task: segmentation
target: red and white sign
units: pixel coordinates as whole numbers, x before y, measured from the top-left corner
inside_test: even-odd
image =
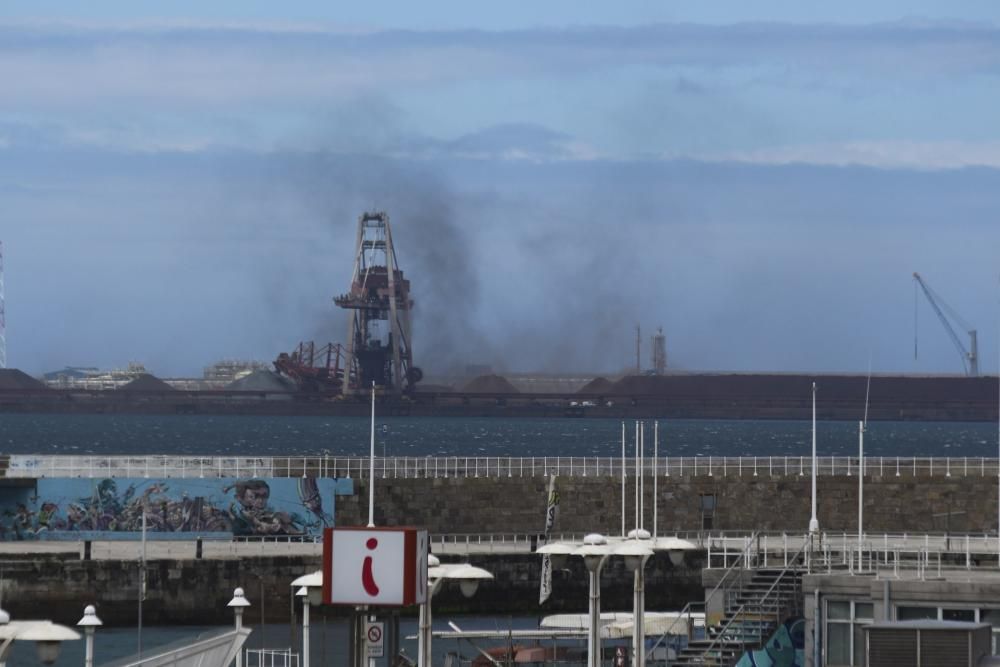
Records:
[[[323,601],[327,604],[402,606],[420,604],[426,599],[428,538],[426,530],[411,528],[335,528],[324,531]]]

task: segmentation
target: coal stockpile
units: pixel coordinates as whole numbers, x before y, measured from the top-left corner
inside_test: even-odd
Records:
[[[294,392],[298,389],[293,381],[274,372],[266,370],[257,370],[231,382],[224,388],[229,391],[269,392]]]
[[[506,378],[496,375],[482,375],[472,380],[463,387],[461,391],[465,393],[476,394],[514,394],[519,393],[517,388],[512,385]]]
[[[701,375],[627,376],[616,382],[606,395],[625,396],[653,396],[666,399],[702,400],[795,399],[811,396],[813,381],[817,384],[818,398],[824,401],[854,401],[865,399],[868,382],[867,376],[857,375],[726,374],[707,374]],[[919,402],[926,401],[970,402],[997,401],[997,381],[995,377],[872,376],[870,388],[871,401]]]
[[[117,391],[128,392],[154,392],[175,391],[175,389],[165,382],[154,376],[149,374],[143,374],[126,384],[118,388]]]
[[[42,382],[17,369],[0,369],[0,390],[15,391],[44,391],[49,388]]]
[[[578,394],[597,395],[605,395],[613,392],[615,387],[615,383],[608,379],[603,377],[596,377],[577,391]]]

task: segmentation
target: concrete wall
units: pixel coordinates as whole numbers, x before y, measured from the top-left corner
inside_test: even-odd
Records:
[[[147,596],[142,609],[145,624],[222,624],[232,622],[232,613],[226,606],[237,586],[243,587],[253,606],[247,611],[247,624],[260,624],[262,612],[267,623],[283,623],[290,619],[290,581],[321,566],[319,557],[263,557],[259,558],[200,560],[161,560],[148,562]],[[97,604],[98,614],[107,625],[135,625],[138,605],[139,567],[136,561],[82,561],[78,558],[40,557],[1,561],[3,606],[16,619],[44,618],[75,625],[87,604]],[[580,559],[572,559],[555,572],[552,598],[541,608],[538,603],[541,556],[534,555],[505,556],[491,555],[462,559],[493,572],[495,580],[482,583],[474,598],[464,598],[457,586],[444,586],[434,598],[435,613],[480,613],[485,614],[587,612],[587,578]],[[666,554],[657,554],[647,565],[647,604],[649,609],[681,609],[688,601],[701,599],[702,553],[689,553],[684,564],[674,567]],[[625,611],[632,609],[632,577],[620,559],[611,559],[602,578],[603,609]],[[339,609],[331,608],[326,611],[333,616]],[[416,614],[416,607],[403,613]]]
[[[380,525],[412,525],[425,527],[432,533],[539,533],[543,529],[547,486],[545,477],[499,477],[495,478],[395,479],[376,481],[376,523]],[[810,477],[795,474],[770,476],[762,469],[755,478],[749,470],[743,474],[660,477],[658,484],[658,530],[700,530],[703,525],[702,496],[714,496],[716,506],[710,520],[713,530],[806,530],[810,515]],[[986,532],[997,528],[997,478],[992,475],[946,476],[944,472],[914,477],[904,471],[899,478],[888,467],[882,476],[865,476],[865,528],[867,532]],[[556,483],[562,501],[555,527],[556,532],[602,532],[615,535],[621,531],[621,489],[618,477],[560,477]],[[857,531],[857,476],[826,476],[818,479],[818,517],[823,531]],[[367,524],[367,481],[356,481],[357,495],[338,498],[337,525]],[[634,479],[628,479],[626,494],[626,526],[634,526]],[[647,478],[645,486],[646,527],[652,527],[653,485]]]

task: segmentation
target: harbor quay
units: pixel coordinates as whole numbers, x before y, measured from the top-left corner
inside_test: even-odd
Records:
[[[567,533],[599,532],[612,536],[636,525],[636,505],[641,504],[646,528],[654,527],[662,534],[693,531],[800,532],[809,525],[811,480],[810,459],[803,457],[660,458],[655,466],[646,461],[641,482],[631,461],[623,469],[619,459],[548,459],[543,463],[513,459],[481,460],[474,470],[460,459],[443,459],[436,470],[425,463],[405,470],[388,468],[375,479],[375,522],[380,525],[413,525],[425,527],[433,534],[522,534],[539,533],[545,511],[549,477],[555,476],[561,505],[555,529]],[[913,533],[996,534],[998,523],[998,471],[996,459],[866,458],[862,479],[864,533]],[[859,466],[856,457],[822,457],[817,466],[817,516],[824,531],[858,533]],[[339,525],[359,525],[367,520],[368,477],[355,478],[357,493],[339,499],[336,518]]]
[[[0,479],[0,501],[4,522],[0,547],[0,589],[5,608],[21,617],[47,616],[95,603],[109,624],[134,624],[141,571],[147,572],[143,617],[151,624],[202,624],[227,622],[225,603],[237,585],[262,602],[252,613],[282,623],[292,612],[290,581],[321,566],[319,535],[323,527],[366,525],[372,463],[366,459],[301,458],[239,459],[164,457],[10,457]],[[440,613],[545,613],[586,609],[586,576],[577,558],[558,568],[552,596],[543,608],[537,605],[541,557],[531,552],[547,541],[577,539],[593,531],[615,537],[636,526],[636,487],[644,526],[662,536],[678,535],[699,545],[678,564],[658,553],[647,567],[647,598],[650,608],[679,609],[705,594],[704,567],[729,567],[752,542],[763,563],[786,564],[801,548],[810,516],[810,460],[790,457],[661,458],[643,463],[641,482],[634,461],[611,458],[399,458],[375,460],[374,521],[379,526],[417,526],[429,530],[432,550],[445,562],[468,562],[493,572],[494,578],[471,600],[446,589],[434,602]],[[864,536],[857,542],[858,459],[824,457],[817,462],[818,516],[822,532],[818,546],[828,567],[849,567],[857,547],[886,567],[900,561],[922,567],[974,567],[997,559],[997,459],[866,459],[864,463]],[[631,573],[612,563],[601,578],[608,610],[631,608]],[[542,535],[549,485],[554,476],[559,499],[558,515],[548,540]],[[146,524],[145,559],[141,552],[142,521]]]
[[[146,594],[142,604],[144,622],[154,625],[213,625],[231,622],[231,611],[225,607],[235,587],[242,587],[254,604],[246,619],[248,624],[285,623],[294,618],[291,582],[302,574],[318,570],[322,563],[321,555],[254,556],[255,545],[248,545],[244,556],[194,558],[194,544],[174,542],[172,547],[189,547],[190,558],[146,557]],[[83,606],[95,603],[106,625],[135,625],[142,567],[133,545],[117,542],[98,559],[84,560],[74,551],[31,553],[32,549],[11,550],[8,545],[0,545],[0,567],[3,571],[2,594],[4,608],[19,618],[47,618],[69,624],[75,623]],[[541,557],[533,554],[493,554],[477,553],[459,559],[492,572],[494,580],[483,583],[473,598],[464,597],[457,587],[445,587],[434,599],[437,614],[543,614],[587,610],[587,577],[581,561],[572,558],[554,572],[552,597],[542,607],[538,603]],[[647,564],[648,600],[653,609],[678,609],[703,595],[701,576],[704,552],[691,552],[681,564],[674,564],[664,552]],[[620,562],[608,565],[602,578],[608,610],[630,610],[632,573]],[[334,618],[348,612],[331,606],[320,612]],[[459,561],[458,557],[441,557],[442,562]]]

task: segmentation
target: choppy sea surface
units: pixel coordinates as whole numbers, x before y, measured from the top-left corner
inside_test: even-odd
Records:
[[[0,414],[0,454],[132,455],[149,454],[239,456],[328,455],[349,456],[368,454],[370,422],[366,418],[332,417],[85,415]],[[376,454],[399,456],[620,456],[622,421],[607,419],[538,419],[377,417]],[[787,456],[808,454],[811,448],[811,424],[807,421],[659,420],[659,451],[661,456]],[[998,447],[997,424],[950,422],[870,422],[865,437],[866,456],[908,456],[997,457]],[[858,423],[854,422],[820,422],[817,427],[818,452],[823,456],[857,454]],[[652,454],[652,421],[647,421],[646,448]],[[634,421],[625,424],[630,444],[634,433]]]

